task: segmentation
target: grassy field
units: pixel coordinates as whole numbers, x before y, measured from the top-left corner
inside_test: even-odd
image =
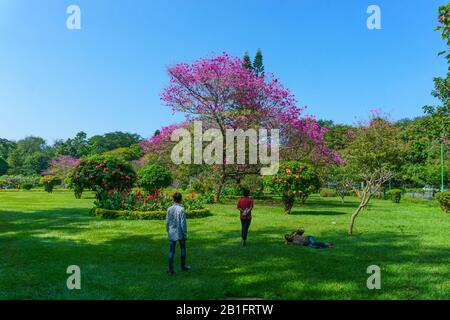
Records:
[[[257,201],[247,247],[239,247],[240,224],[234,202],[210,206],[214,216],[189,222],[188,261],[192,268],[190,273],[178,273],[173,277],[166,275],[166,259],[168,247],[163,221],[136,221],[102,220],[90,216],[93,198],[88,195],[77,201],[71,193],[60,192],[52,194],[40,192],[0,192],[0,299],[226,299],[231,298],[294,299],[450,299],[450,218],[433,205],[408,203],[394,204],[388,201],[376,200],[358,218],[354,237],[347,237],[346,232],[350,215],[358,200],[353,198],[342,204],[337,199],[312,197],[305,206],[296,207],[290,216],[283,215],[280,206],[276,203]],[[310,248],[284,245],[283,234],[301,226],[305,227],[306,233],[336,244],[336,248],[328,250],[315,250]],[[81,267],[82,289],[69,291],[66,286],[66,270],[69,265],[77,265]],[[367,290],[367,267],[371,265],[379,265],[382,271],[381,290]],[[177,268],[179,259],[177,247]]]

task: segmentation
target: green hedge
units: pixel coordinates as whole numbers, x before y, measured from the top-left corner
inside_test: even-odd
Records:
[[[319,192],[319,194],[320,196],[325,198],[332,197],[336,197],[337,193],[336,190],[328,188],[321,188]]]
[[[445,191],[447,192],[440,192],[436,194],[436,199],[438,202],[442,210],[447,213],[450,211],[450,191]]]
[[[166,217],[166,211],[129,211],[109,210],[98,208],[94,208],[90,211],[94,216],[106,219],[115,219],[138,220],[164,220]],[[207,217],[212,215],[208,208],[203,208],[205,209],[189,210],[185,213],[188,219],[202,218]]]
[[[251,195],[251,198],[255,200],[273,200],[277,198],[279,199],[280,198],[275,195],[266,194],[262,195]],[[232,200],[238,200],[244,196],[241,195],[223,195],[224,200],[225,199]]]

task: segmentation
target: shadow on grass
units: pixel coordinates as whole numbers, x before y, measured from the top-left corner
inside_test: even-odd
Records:
[[[56,209],[34,213],[0,212],[0,239],[3,261],[1,265],[0,285],[3,289],[0,298],[27,299],[212,299],[255,297],[269,299],[362,299],[390,298],[406,299],[440,297],[447,298],[444,284],[450,277],[448,247],[438,246],[429,246],[415,235],[409,234],[372,232],[356,237],[347,237],[340,231],[313,234],[321,241],[335,242],[336,248],[327,250],[316,250],[300,246],[285,246],[283,239],[284,233],[289,232],[283,227],[250,228],[249,246],[243,248],[239,246],[239,225],[232,231],[222,231],[205,223],[204,231],[194,230],[188,241],[188,259],[193,271],[170,277],[165,274],[168,244],[162,222],[160,232],[153,234],[132,228],[143,221],[130,221],[107,224],[90,216],[87,209]],[[70,291],[65,288],[66,267],[73,264],[80,265],[82,272],[82,291]],[[366,286],[367,267],[374,264],[381,267],[383,274],[383,290],[379,292],[369,291]],[[120,226],[120,234],[112,233],[107,237],[98,237],[99,233]],[[89,232],[84,237],[70,239],[82,232]],[[52,236],[51,230],[57,230],[62,234],[57,237]]]
[[[291,211],[290,215],[324,215],[328,216],[339,215],[344,215],[348,214],[348,212],[332,211],[314,210],[316,211],[302,210],[301,209],[298,209]]]

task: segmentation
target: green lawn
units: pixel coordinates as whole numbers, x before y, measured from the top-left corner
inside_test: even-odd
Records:
[[[93,198],[88,196],[77,201],[71,193],[59,192],[52,194],[40,192],[0,192],[0,299],[217,299],[240,298],[287,299],[450,299],[450,218],[433,205],[405,203],[393,204],[388,201],[375,200],[358,218],[354,237],[348,237],[346,232],[350,215],[358,200],[354,198],[343,204],[333,198],[312,197],[305,206],[296,207],[292,215],[286,217],[277,203],[257,202],[249,237],[249,246],[244,248],[239,246],[240,223],[233,203],[209,206],[214,215],[207,218],[189,221],[188,261],[193,271],[171,277],[166,274],[166,257],[168,246],[163,221],[136,221],[102,220],[90,216]],[[322,250],[283,245],[283,234],[303,225],[307,233],[336,244],[336,249]],[[69,291],[66,287],[66,268],[70,265],[79,265],[82,273],[82,290]],[[366,286],[366,268],[371,265],[379,265],[382,271],[382,290],[369,291]],[[177,268],[179,259],[177,247]]]

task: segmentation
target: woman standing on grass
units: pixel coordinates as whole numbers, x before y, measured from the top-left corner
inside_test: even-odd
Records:
[[[240,217],[242,228],[241,237],[242,235],[242,243],[241,241],[242,246],[245,246],[246,244],[248,232],[251,223],[252,217],[252,215],[251,215],[253,207],[253,199],[250,198],[250,194],[249,190],[244,190],[243,193],[243,197],[238,201],[237,208],[240,212]]]

